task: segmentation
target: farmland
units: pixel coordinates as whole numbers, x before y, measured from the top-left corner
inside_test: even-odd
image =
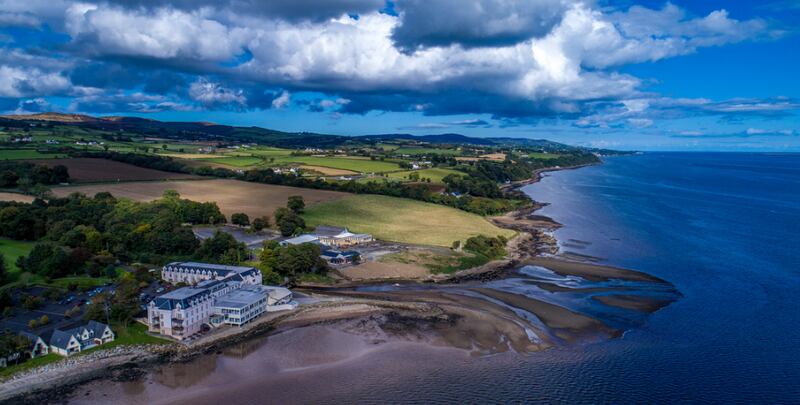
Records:
[[[229,217],[232,213],[243,212],[252,217],[272,214],[278,207],[285,206],[288,197],[292,195],[302,195],[308,205],[338,199],[349,194],[339,192],[250,183],[234,180],[214,179],[216,180],[186,180],[159,182],[133,182],[114,184],[101,184],[53,188],[53,192],[58,196],[65,196],[75,192],[80,192],[90,196],[99,192],[106,191],[117,197],[125,198],[137,201],[150,201],[160,198],[165,190],[175,190],[184,198],[204,202],[216,202],[224,214]]]
[[[430,178],[432,183],[442,183],[443,178],[451,174],[459,176],[465,175],[465,173],[455,170],[440,168],[429,168],[431,169],[426,169],[411,171],[405,171],[388,173],[388,178],[396,180],[406,180],[411,173],[415,173],[419,174],[420,178]]]
[[[183,179],[200,178],[197,176],[179,173],[174,173],[140,167],[120,162],[110,160],[93,158],[72,158],[70,159],[50,159],[36,160],[35,163],[40,164],[44,164],[49,166],[60,165],[67,167],[71,181],[76,182],[133,181]]]
[[[254,166],[262,163],[264,161],[261,159],[256,157],[240,156],[226,156],[222,157],[219,157],[203,159],[201,160],[205,162],[210,162],[234,167],[239,168]]]
[[[513,236],[514,232],[496,227],[482,217],[452,208],[412,200],[376,195],[351,195],[344,198],[315,205],[306,209],[304,216],[309,225],[326,225],[347,226],[351,231],[370,233],[379,239],[398,242],[449,247],[456,240],[463,240],[481,234],[492,236],[503,235],[507,237]]]
[[[329,157],[307,156],[288,156],[284,157],[275,158],[275,163],[299,163],[305,165],[327,167],[337,169],[347,170],[364,173],[375,172],[386,172],[400,170],[400,166],[396,163],[384,161],[343,157]]]
[[[423,148],[407,147],[403,147],[395,150],[392,152],[396,155],[430,155],[434,154],[454,156],[459,155],[459,151],[455,149],[433,148]]]
[[[32,149],[0,149],[0,160],[21,160],[32,159],[55,158],[63,157],[64,155],[42,153]]]
[[[22,194],[6,192],[0,192],[0,201],[13,201],[18,202],[29,203],[33,201],[35,197],[31,196]]]

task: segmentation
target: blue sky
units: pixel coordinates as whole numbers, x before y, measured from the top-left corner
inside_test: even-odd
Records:
[[[800,0],[724,1],[408,0],[275,1],[147,0],[69,1],[57,0],[0,0],[0,112],[17,113],[55,111],[101,115],[133,115],[164,120],[200,121],[349,135],[385,133],[435,134],[456,132],[468,135],[544,138],[577,145],[644,150],[800,151],[800,82],[797,78],[800,17]]]

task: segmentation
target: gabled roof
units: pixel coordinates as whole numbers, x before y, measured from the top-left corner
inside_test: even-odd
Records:
[[[94,336],[100,337],[105,331],[109,326],[103,323],[92,320],[90,321],[89,321],[86,327],[94,334]]]
[[[253,267],[224,265],[193,262],[173,262],[166,265],[165,267],[183,267],[201,271],[204,270],[214,272],[221,276],[225,276],[231,273],[240,273],[250,271],[254,269]]]
[[[58,330],[54,330],[52,335],[50,339],[49,345],[57,347],[61,349],[66,350],[68,345],[70,341],[73,337],[73,334],[66,331]]]

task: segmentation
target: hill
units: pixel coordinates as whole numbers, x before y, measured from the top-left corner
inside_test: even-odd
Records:
[[[262,143],[285,148],[311,147],[320,148],[334,148],[340,146],[366,145],[394,140],[402,140],[433,144],[457,144],[487,146],[515,145],[529,147],[536,147],[551,151],[563,151],[580,149],[568,145],[540,139],[536,140],[532,139],[492,137],[482,138],[453,133],[423,135],[401,134],[381,134],[357,136],[347,136],[315,133],[311,132],[287,132],[253,126],[249,127],[240,127],[204,122],[171,122],[135,117],[116,116],[96,117],[87,115],[47,112],[27,115],[8,115],[0,116],[0,127],[51,126],[55,125],[118,133],[124,132],[162,138]]]

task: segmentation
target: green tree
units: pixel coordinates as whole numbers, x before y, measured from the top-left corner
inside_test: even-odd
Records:
[[[276,224],[277,226],[283,236],[290,236],[294,234],[299,230],[300,231],[305,228],[306,224],[302,217],[298,215],[293,211],[284,208],[280,208],[275,212]]]
[[[303,213],[305,207],[305,203],[303,197],[299,195],[296,195],[288,197],[287,208],[297,214]]]
[[[263,217],[258,217],[253,219],[252,224],[251,226],[254,231],[260,231],[264,229],[265,228],[269,227],[270,223],[269,222],[269,218],[266,216],[261,216]]]
[[[248,215],[244,213],[235,213],[231,215],[231,222],[232,224],[241,226],[245,227],[250,225],[250,221]]]
[[[234,237],[227,233],[218,231],[211,237],[203,241],[200,247],[194,255],[200,261],[218,262],[230,261],[234,257],[240,258],[241,261],[248,257],[246,246],[242,243],[238,242]]]

